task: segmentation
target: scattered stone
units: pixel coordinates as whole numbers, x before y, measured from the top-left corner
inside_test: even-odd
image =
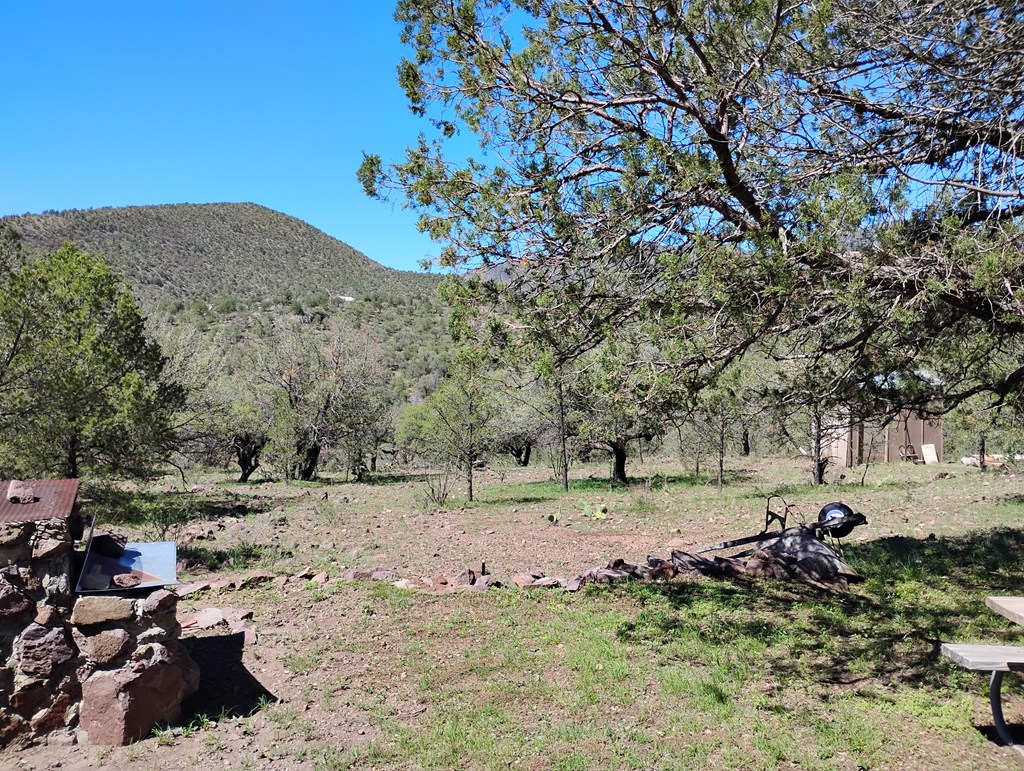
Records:
[[[329,576],[327,572],[321,572],[316,574],[310,579],[314,584],[321,585],[326,585],[330,580]]]
[[[459,586],[469,586],[475,583],[477,574],[472,569],[467,569],[460,574],[454,579],[453,583]]]
[[[381,569],[377,569],[371,573],[370,578],[375,581],[395,581],[398,577],[393,571]]]
[[[499,588],[502,586],[502,582],[497,577],[487,574],[478,577],[478,578],[474,585],[480,585],[489,588]]]
[[[585,582],[584,576],[575,576],[567,581],[565,585],[565,590],[569,592],[576,592],[580,590]]]
[[[177,586],[174,591],[179,598],[184,598],[197,593],[210,590],[211,586],[210,582],[196,582]]]
[[[200,629],[206,629],[229,624],[221,610],[217,608],[205,608],[198,611],[191,620],[195,623],[188,626],[194,626]]]
[[[308,580],[312,578],[315,574],[315,573],[312,567],[306,567],[301,571],[295,574],[294,577],[297,580]]]
[[[425,585],[417,581],[403,578],[393,582],[393,586],[400,589],[413,590],[421,589],[425,588]]]
[[[533,588],[548,588],[561,587],[564,583],[561,579],[554,577],[542,577],[534,581],[531,586]]]
[[[230,624],[234,624],[240,622],[252,619],[255,613],[250,609],[232,608],[223,608],[220,609],[223,616]]]
[[[276,574],[268,571],[257,570],[248,573],[238,581],[237,585],[239,589],[244,589],[253,587],[263,583],[271,582],[276,578]]]
[[[526,588],[532,586],[537,579],[532,573],[520,573],[513,575],[512,582],[517,586],[521,588]]]
[[[112,577],[112,581],[117,587],[127,589],[137,587],[141,582],[141,578],[137,575],[129,572],[117,574]]]

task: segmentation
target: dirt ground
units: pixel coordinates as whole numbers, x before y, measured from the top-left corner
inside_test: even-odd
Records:
[[[671,459],[634,464],[635,483],[626,488],[610,488],[601,465],[574,468],[574,490],[565,495],[550,480],[550,468],[481,471],[477,482],[480,500],[469,504],[456,495],[444,508],[424,506],[424,482],[414,475],[386,477],[376,483],[234,484],[226,472],[189,480],[189,492],[167,492],[168,499],[187,501],[193,518],[169,530],[183,556],[197,560],[178,576],[182,583],[231,579],[262,569],[281,578],[244,589],[214,589],[187,596],[179,605],[180,622],[206,607],[252,610],[249,636],[223,628],[185,631],[187,644],[204,671],[203,690],[185,706],[182,721],[127,747],[97,748],[61,735],[46,744],[0,751],[0,769],[173,768],[290,769],[442,767],[410,749],[440,706],[431,696],[478,680],[481,690],[492,690],[503,676],[499,654],[482,652],[509,612],[511,590],[427,592],[402,591],[385,582],[340,580],[346,569],[380,567],[407,579],[454,577],[480,559],[504,582],[526,569],[563,579],[618,557],[638,563],[650,553],[667,558],[673,549],[692,550],[763,528],[766,495],[778,489],[793,506],[790,522],[813,519],[822,505],[837,499],[864,513],[870,522],[847,539],[853,543],[897,536],[922,539],[1021,525],[1022,478],[1012,473],[981,475],[975,468],[898,465],[871,467],[862,487],[857,469],[822,489],[806,486],[802,460],[734,460],[724,491],[693,479]],[[975,693],[949,697],[966,699],[974,724],[923,735],[905,754],[880,763],[885,768],[1005,768],[1015,763],[1013,753],[981,735],[987,717],[985,701]],[[545,643],[544,624],[564,606],[541,598],[523,610],[533,626],[517,626],[524,654],[562,656],[556,644],[537,652]],[[571,767],[527,747],[512,766],[540,769]],[[631,768],[630,761],[596,752],[583,767]],[[516,730],[528,738],[545,715],[523,714]],[[857,768],[855,760],[840,753],[822,762],[822,767]],[[477,761],[469,748],[461,767],[501,767],[501,763]],[[715,767],[746,767],[718,753]],[[212,572],[202,564],[203,557],[222,560]],[[1020,719],[1018,706],[1008,705],[1007,719]],[[327,573],[325,584],[308,580],[316,573]],[[565,594],[567,604],[593,601]],[[391,754],[377,752],[382,742],[392,747]],[[135,531],[153,536],[152,528],[142,525]],[[776,768],[805,765],[781,760]],[[609,713],[609,720],[633,719]]]

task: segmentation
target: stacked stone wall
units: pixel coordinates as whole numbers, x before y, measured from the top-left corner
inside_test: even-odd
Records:
[[[144,737],[156,723],[176,720],[182,700],[198,688],[198,670],[178,641],[181,629],[176,617],[177,596],[165,589],[130,591],[113,594],[75,596],[72,591],[73,539],[66,520],[54,519],[42,521],[0,524],[0,747],[15,742],[27,743],[47,735],[62,734],[71,741],[80,738],[96,744],[122,744]]]

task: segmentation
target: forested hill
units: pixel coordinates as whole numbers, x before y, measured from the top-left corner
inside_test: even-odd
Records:
[[[362,297],[372,294],[399,297],[435,291],[437,276],[390,269],[299,219],[250,203],[217,204],[185,204],[64,211],[6,218],[21,235],[29,255],[51,252],[67,241],[73,241],[86,251],[102,253],[111,265],[132,284],[143,304],[150,305],[158,301],[234,297],[241,300],[280,297],[306,298],[320,295]]]

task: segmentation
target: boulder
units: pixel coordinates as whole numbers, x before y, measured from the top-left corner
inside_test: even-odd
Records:
[[[198,689],[199,669],[181,648],[152,644],[138,648],[131,664],[121,669],[95,672],[83,683],[80,710],[80,726],[94,745],[123,745],[146,736],[156,723],[176,721],[180,713],[181,702]]]
[[[62,692],[55,697],[48,707],[33,717],[30,722],[32,729],[38,734],[46,734],[64,727],[68,724],[69,712],[76,702],[70,693]]]

